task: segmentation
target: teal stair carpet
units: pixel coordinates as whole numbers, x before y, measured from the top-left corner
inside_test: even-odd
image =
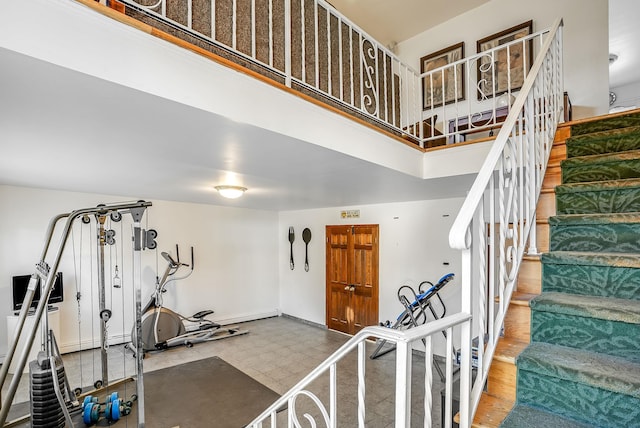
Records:
[[[576,428],[595,427],[618,428],[640,428],[640,113],[634,113],[572,126],[571,138],[567,140],[567,160],[562,162],[562,184],[556,187],[556,216],[550,218],[549,253],[542,255],[542,293],[531,302],[531,343],[517,358],[517,383],[516,404],[501,426],[507,428],[549,427]]]

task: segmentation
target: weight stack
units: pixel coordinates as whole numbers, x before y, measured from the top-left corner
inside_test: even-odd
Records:
[[[29,362],[30,378],[30,405],[32,428],[64,428],[65,424],[65,416],[56,395],[54,383],[49,362],[44,352],[40,352],[37,359]],[[56,357],[56,371],[58,378],[58,383],[62,389],[65,384],[66,374],[61,360]]]

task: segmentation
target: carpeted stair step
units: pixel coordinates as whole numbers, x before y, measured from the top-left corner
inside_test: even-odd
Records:
[[[599,427],[640,427],[640,364],[625,359],[592,352],[544,343],[533,343],[517,358],[518,372],[518,404],[542,409],[573,420]],[[563,427],[566,425],[546,425],[542,424],[529,426],[552,427]]]
[[[566,141],[567,153],[567,158],[628,151],[633,150],[640,150],[640,126],[631,127],[611,130],[576,136],[570,138]]]
[[[579,295],[555,292],[545,292],[531,301],[531,341],[542,342],[571,347],[626,358],[640,363],[640,304],[635,300]]]
[[[542,292],[561,292],[582,295],[640,300],[640,253],[613,253],[573,252],[558,251],[542,254]]]
[[[556,206],[556,214],[563,214],[619,213],[628,212],[640,212],[640,179],[617,180],[598,182],[563,184],[555,188]]]
[[[560,215],[549,218],[550,231],[549,236],[549,251],[570,251],[626,253],[640,253],[640,213],[619,213],[617,214],[582,214]]]
[[[562,417],[556,414],[536,408],[524,405],[516,405],[509,414],[503,421],[499,428],[538,428],[542,427],[555,428],[595,428],[595,425],[587,424],[570,419]]]
[[[562,169],[562,182],[565,184],[569,183],[586,182],[626,179],[631,178],[640,178],[640,150],[633,150],[624,152],[575,157],[565,160],[561,163]]]
[[[577,124],[572,125],[571,130],[571,135],[574,136],[588,134],[610,130],[635,126],[640,126],[640,113],[629,113],[631,114],[618,115],[604,119]]]

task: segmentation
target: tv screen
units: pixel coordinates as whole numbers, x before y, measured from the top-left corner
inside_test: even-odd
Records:
[[[19,276],[13,276],[12,280],[13,290],[13,310],[17,311],[21,309],[27,290],[31,275],[21,275]],[[48,302],[49,304],[63,302],[63,289],[62,272],[57,272],[55,280],[54,287],[52,291]],[[32,308],[36,307],[40,299],[41,288],[40,287],[40,281],[39,279],[31,306]]]

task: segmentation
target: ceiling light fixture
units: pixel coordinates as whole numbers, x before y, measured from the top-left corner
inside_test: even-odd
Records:
[[[235,199],[241,197],[247,189],[247,188],[239,186],[227,185],[222,185],[220,186],[215,186],[215,188],[221,196],[231,199]]]

